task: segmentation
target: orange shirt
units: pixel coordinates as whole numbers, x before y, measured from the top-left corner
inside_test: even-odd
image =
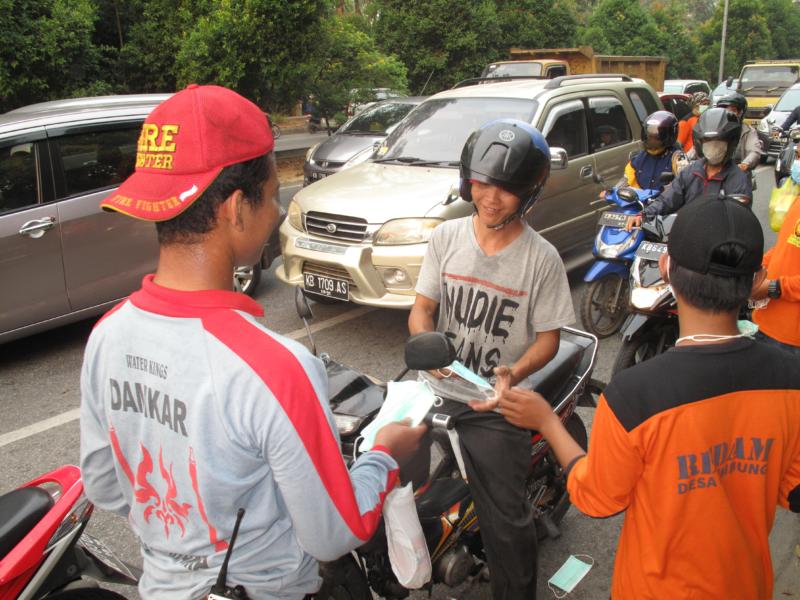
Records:
[[[753,311],[753,320],[766,335],[783,343],[794,346],[800,346],[800,200],[796,199],[786,215],[775,245],[764,256],[763,263],[767,270],[767,279],[780,279],[782,293],[779,299],[771,299],[765,308]]]
[[[748,339],[737,339],[727,343],[676,348],[618,374],[606,388],[596,412],[587,456],[577,461],[567,477],[570,500],[585,514],[601,518],[626,511],[615,562],[612,589],[613,600],[713,599],[726,600],[771,600],[773,577],[768,538],[778,504],[800,513],[800,372],[793,357],[777,348]]]
[[[697,116],[692,115],[678,122],[678,141],[681,145],[684,151],[688,153],[693,147],[693,143],[692,130],[698,119]]]

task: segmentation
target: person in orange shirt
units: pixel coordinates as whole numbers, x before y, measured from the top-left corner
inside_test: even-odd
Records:
[[[766,277],[761,284],[753,290],[753,300],[768,299],[768,303],[762,308],[753,311],[753,320],[760,326],[756,337],[762,341],[776,345],[800,357],[800,200],[796,199],[787,212],[778,235],[777,242],[763,257],[763,265],[767,272]],[[792,166],[792,179],[799,184],[800,174],[800,144],[796,148],[797,155]]]
[[[671,284],[677,300],[680,336],[673,349],[616,374],[600,396],[587,453],[573,440],[544,398],[534,392],[511,388],[501,393],[499,408],[508,421],[519,427],[538,430],[549,442],[566,473],[570,500],[586,515],[604,518],[625,511],[625,518],[616,555],[612,586],[612,600],[647,600],[680,598],[770,600],[773,592],[773,574],[768,539],[778,505],[800,513],[800,373],[795,356],[742,335],[737,328],[737,310],[747,300],[754,282],[762,278],[763,234],[758,220],[748,208],[733,200],[711,197],[693,202],[679,212],[660,264],[662,274]]]
[[[696,92],[691,97],[689,101],[691,112],[687,117],[679,121],[678,126],[678,141],[683,149],[687,154],[693,147],[693,140],[692,131],[699,117],[709,106],[709,99],[707,94],[703,92]]]

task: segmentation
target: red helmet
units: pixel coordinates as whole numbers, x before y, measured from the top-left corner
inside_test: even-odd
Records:
[[[642,124],[642,129],[641,138],[646,147],[652,136],[656,136],[663,148],[670,148],[676,144],[678,132],[678,122],[676,117],[671,113],[664,110],[660,110],[649,115]]]

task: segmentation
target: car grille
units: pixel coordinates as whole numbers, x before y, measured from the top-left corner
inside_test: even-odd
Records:
[[[351,288],[357,287],[354,281],[346,269],[336,265],[325,264],[309,261],[305,261],[302,266],[302,270],[303,274],[308,273],[347,281]]]
[[[784,147],[784,144],[779,140],[771,139],[769,144],[768,153],[771,155],[776,156],[780,154]]]
[[[367,224],[366,220],[352,217],[315,212],[310,212],[305,215],[305,226],[308,233],[321,237],[331,239],[355,242],[361,242],[364,240],[367,228]]]

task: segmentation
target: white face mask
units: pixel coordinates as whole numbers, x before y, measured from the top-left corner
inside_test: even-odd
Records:
[[[714,140],[712,141],[704,142],[702,145],[702,152],[710,164],[714,166],[720,165],[723,161],[727,152],[727,142],[719,140]]]

